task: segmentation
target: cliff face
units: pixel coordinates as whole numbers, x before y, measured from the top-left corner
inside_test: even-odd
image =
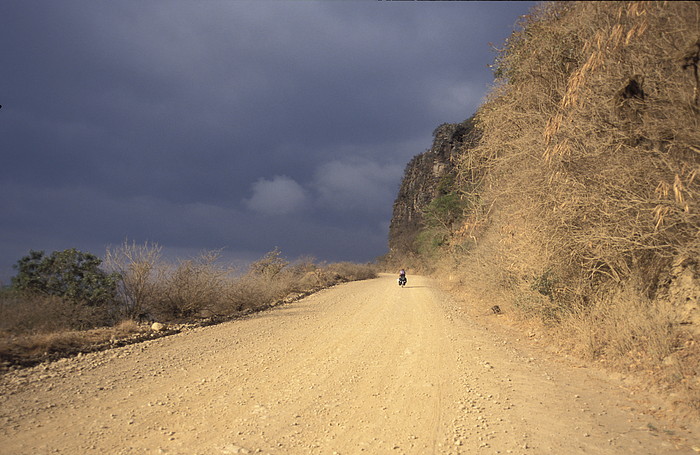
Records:
[[[389,247],[390,255],[401,255],[415,253],[415,242],[416,236],[422,227],[423,211],[445,188],[441,183],[447,178],[454,176],[455,168],[453,160],[460,151],[470,147],[476,139],[472,119],[458,124],[442,124],[433,132],[434,140],[432,146],[429,150],[412,158],[405,170],[403,179],[396,199],[393,205],[393,213],[390,225],[389,236]]]

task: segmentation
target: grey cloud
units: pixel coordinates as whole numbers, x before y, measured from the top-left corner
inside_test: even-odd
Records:
[[[364,160],[344,160],[340,159],[323,164],[317,169],[314,183],[314,187],[321,203],[335,211],[351,211],[357,213],[367,212],[372,213],[377,211],[386,212],[391,207],[395,182],[401,177],[404,166],[397,163],[383,165],[375,162]]]
[[[30,249],[82,247],[99,253],[103,245],[129,239],[154,241],[181,251],[223,247],[246,256],[276,247],[291,249],[287,254],[312,254],[322,258],[370,259],[384,252],[391,208],[406,161],[430,146],[432,130],[441,123],[462,121],[474,112],[490,81],[491,43],[499,44],[531,3],[507,2],[410,2],[136,1],[12,1],[0,2],[0,58],[3,62],[0,80],[1,187],[6,191],[0,202],[0,281],[12,262]],[[270,223],[269,214],[292,208],[281,223]],[[279,187],[290,190],[280,196]]]
[[[305,191],[297,182],[290,178],[285,176],[276,176],[269,180],[265,179],[260,179],[253,184],[251,197],[245,200],[245,203],[248,208],[263,215],[285,215],[297,212],[302,209],[306,202],[307,197]]]

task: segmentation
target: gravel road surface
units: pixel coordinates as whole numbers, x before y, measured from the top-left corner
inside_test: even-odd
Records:
[[[428,279],[410,275],[407,287],[399,288],[393,275],[345,284],[319,292],[303,300],[233,322],[202,328],[147,342],[11,372],[0,377],[0,454],[14,455],[61,454],[365,454],[694,454],[698,434],[654,417],[655,398],[627,390],[619,381],[593,368],[577,368],[495,328],[495,315],[473,319]]]

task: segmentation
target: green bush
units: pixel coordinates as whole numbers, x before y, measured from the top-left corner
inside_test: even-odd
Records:
[[[62,251],[57,251],[48,256],[42,251],[30,251],[29,255],[20,259],[14,267],[18,272],[16,276],[12,278],[12,286],[18,290],[33,293],[60,297],[70,302],[96,306],[112,302],[116,293],[116,284],[119,278],[117,274],[108,274],[100,269],[101,260],[90,253],[85,253],[75,249],[69,249]]]
[[[451,231],[456,222],[460,220],[463,214],[465,204],[460,194],[454,192],[450,192],[437,197],[428,205],[423,214],[425,223],[428,227],[437,228],[442,228],[447,231]]]

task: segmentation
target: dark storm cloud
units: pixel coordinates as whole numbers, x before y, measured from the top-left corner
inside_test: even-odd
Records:
[[[391,205],[406,161],[430,146],[430,133],[440,123],[462,121],[475,111],[491,79],[487,66],[494,58],[488,43],[500,44],[532,4],[500,2],[337,2],[209,1],[205,2],[9,1],[0,3],[0,62],[0,110],[2,221],[0,225],[0,281],[7,281],[11,264],[30,249],[84,248],[97,254],[125,238],[154,241],[180,251],[226,247],[232,256],[258,254],[277,246],[290,256],[310,254],[323,259],[369,260],[384,252]]]

